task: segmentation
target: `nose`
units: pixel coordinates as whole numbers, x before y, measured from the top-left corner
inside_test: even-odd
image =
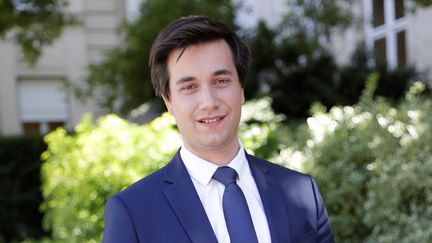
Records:
[[[218,109],[219,105],[219,100],[217,90],[210,86],[206,86],[201,89],[200,96],[199,95],[200,101],[199,106],[201,110],[211,110]]]

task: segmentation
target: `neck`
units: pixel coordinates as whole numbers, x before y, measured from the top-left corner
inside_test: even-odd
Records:
[[[188,143],[184,143],[184,146],[191,152],[197,156],[216,165],[221,166],[225,166],[229,164],[235,157],[239,151],[240,147],[238,140],[236,138],[235,143],[234,143],[229,146],[224,146],[221,148],[212,148],[214,149],[208,148],[203,149],[195,148],[187,144]]]

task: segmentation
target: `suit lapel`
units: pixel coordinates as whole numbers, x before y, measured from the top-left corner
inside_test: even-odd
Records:
[[[273,243],[285,243],[291,242],[291,236],[289,231],[290,229],[287,210],[282,190],[279,184],[274,179],[271,174],[272,172],[268,166],[261,160],[246,153],[247,159],[260,194],[261,199],[269,226],[271,237]]]
[[[197,243],[206,242],[213,243],[211,242],[217,243],[217,240],[207,216],[192,182],[188,173],[181,159],[179,152],[178,151],[174,158],[167,167],[164,180],[171,184],[164,190],[164,194],[169,203],[192,241]]]

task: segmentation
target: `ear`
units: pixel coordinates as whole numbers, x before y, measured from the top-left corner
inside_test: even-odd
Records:
[[[164,103],[169,113],[170,112],[172,114],[173,114],[172,111],[172,104],[169,98],[168,98],[164,96],[162,96],[162,97],[164,101]]]

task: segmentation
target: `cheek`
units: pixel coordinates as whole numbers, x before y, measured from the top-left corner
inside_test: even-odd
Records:
[[[230,106],[232,106],[233,109],[239,109],[243,103],[244,99],[241,93],[237,92],[230,92],[225,95],[225,100],[229,102]]]
[[[186,120],[191,119],[191,114],[193,114],[193,104],[187,99],[177,99],[176,102],[177,102],[176,105],[172,106],[170,112],[177,118],[175,119]]]

